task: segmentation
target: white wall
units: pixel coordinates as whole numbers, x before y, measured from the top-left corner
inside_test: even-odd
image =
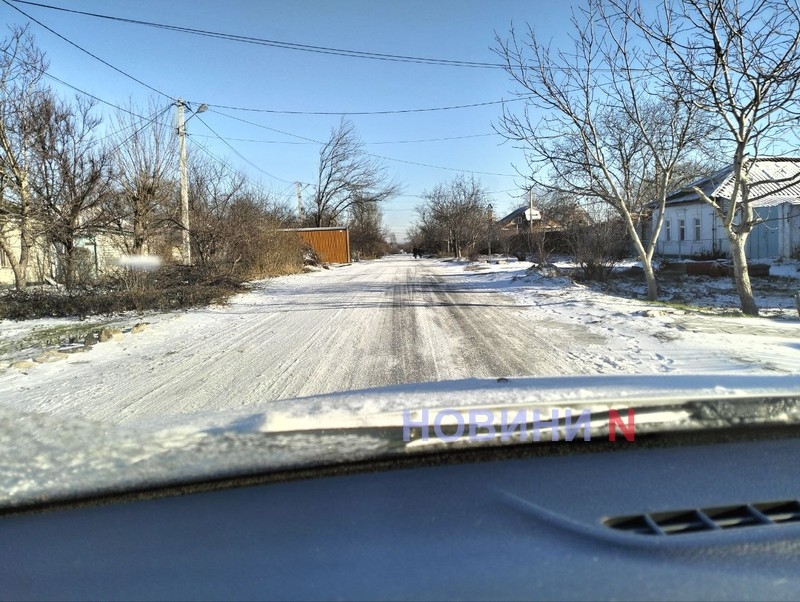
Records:
[[[664,221],[657,244],[656,251],[660,255],[679,257],[686,257],[718,249],[727,250],[727,240],[724,233],[718,225],[718,221],[711,208],[701,203],[665,207]],[[657,211],[653,219],[654,226],[659,216]],[[696,226],[696,220],[699,220],[699,232]],[[681,221],[683,221],[683,233],[681,233]]]
[[[689,204],[667,207],[665,211],[665,221],[660,234],[656,249],[657,253],[665,256],[683,258],[709,252],[715,249],[728,256],[728,240],[713,209],[702,203]],[[800,246],[800,206],[784,203],[777,206],[757,208],[757,212],[766,222],[756,226],[748,237],[747,254],[750,259],[761,259],[774,256],[790,257]],[[682,240],[680,233],[680,220],[684,220],[684,234]],[[700,220],[699,236],[695,229],[695,218]],[[654,225],[658,216],[657,211],[653,219]],[[669,222],[669,237],[667,231],[667,222]]]

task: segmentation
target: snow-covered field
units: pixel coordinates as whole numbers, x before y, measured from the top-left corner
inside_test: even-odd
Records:
[[[32,329],[74,328],[77,321],[52,319],[28,323],[0,322],[0,346],[12,360],[42,360],[0,365],[0,399],[15,409],[119,423],[139,418],[206,411],[235,410],[285,399],[398,384],[472,378],[590,374],[800,373],[800,323],[790,297],[766,301],[768,317],[748,318],[725,312],[697,312],[679,305],[655,304],[610,294],[560,278],[528,273],[529,263],[472,264],[398,256],[260,282],[227,305],[171,314],[117,317],[111,324],[125,330],[138,321],[149,323],[143,333],[123,335],[57,361],[44,361],[40,349],[21,349],[13,344],[29,335]],[[710,306],[716,301],[712,281],[706,288]]]

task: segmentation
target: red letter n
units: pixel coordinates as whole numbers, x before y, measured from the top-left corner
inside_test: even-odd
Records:
[[[616,432],[617,426],[624,436],[626,440],[630,442],[634,441],[634,434],[635,428],[634,413],[634,409],[628,409],[628,415],[627,426],[621,419],[617,410],[609,410],[609,441],[616,442]]]

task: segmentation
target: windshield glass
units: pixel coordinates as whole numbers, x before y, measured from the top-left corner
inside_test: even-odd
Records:
[[[633,440],[633,431],[795,423],[800,380],[800,160],[796,135],[796,73],[800,72],[800,12],[778,2],[710,3],[703,9],[722,29],[706,28],[694,5],[583,1],[556,3],[504,0],[496,2],[140,2],[124,4],[7,1],[0,56],[0,435],[8,444],[1,472],[6,504],[217,476],[381,457],[441,444],[490,445],[594,436]]]

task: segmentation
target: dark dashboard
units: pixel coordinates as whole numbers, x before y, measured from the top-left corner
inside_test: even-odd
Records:
[[[747,436],[640,438],[634,444],[556,443],[509,446],[500,450],[458,451],[348,467],[333,467],[124,496],[16,510],[0,518],[0,596],[4,599],[723,599],[798,599],[800,595],[800,452],[796,429],[761,430]]]

